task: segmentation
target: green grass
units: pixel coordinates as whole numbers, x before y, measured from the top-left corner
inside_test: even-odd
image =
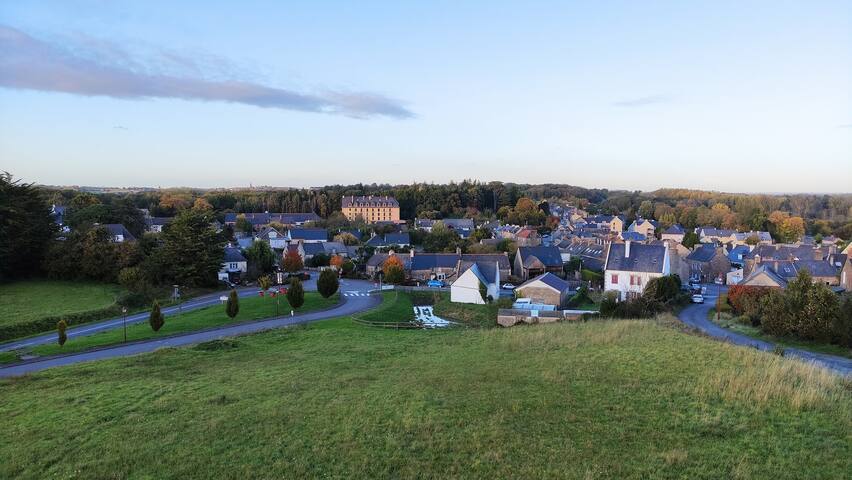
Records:
[[[29,280],[5,284],[0,284],[0,325],[10,325],[29,322],[43,317],[85,312],[104,308],[114,304],[122,289],[117,285],[78,281]]]
[[[367,322],[380,323],[404,323],[413,321],[414,317],[413,304],[410,296],[407,292],[393,291],[386,291],[382,293],[383,298],[381,304],[376,308],[358,316],[359,319]]]
[[[480,327],[491,327],[496,326],[497,312],[499,308],[497,302],[483,305],[460,303],[451,302],[448,294],[442,293],[433,307],[434,312],[437,316],[453,321],[457,321],[468,325]],[[505,306],[501,308],[509,308]]]
[[[845,478],[852,469],[852,389],[838,377],[793,360],[685,334],[652,321],[608,321],[527,326],[508,329],[391,330],[364,328],[344,318],[181,349],[166,349],[150,354],[50,370],[18,379],[0,380],[0,428],[10,441],[0,442],[0,478],[37,479],[59,477],[116,478],[611,478]]]
[[[231,323],[261,319],[276,316],[275,299],[270,297],[248,297],[240,299],[240,309],[238,315],[232,320],[227,316],[223,305],[215,305],[177,315],[166,316],[164,326],[157,332],[153,331],[147,322],[127,326],[127,338],[129,342],[182,333],[219,326]],[[61,347],[57,344],[47,344],[34,347],[29,350],[33,354],[41,356],[76,352],[92,348],[122,343],[124,336],[123,329],[119,328],[87,336],[69,338],[66,344]],[[339,303],[339,293],[325,299],[317,292],[305,292],[305,304],[297,311],[301,313],[331,307]],[[280,314],[288,314],[290,310],[285,298],[281,298]],[[16,359],[0,357],[0,362],[10,362]]]

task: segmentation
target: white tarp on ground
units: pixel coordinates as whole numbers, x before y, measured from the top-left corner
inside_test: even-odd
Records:
[[[415,321],[420,322],[427,327],[434,328],[447,327],[453,323],[439,317],[435,316],[431,306],[415,306],[414,309],[415,317]]]

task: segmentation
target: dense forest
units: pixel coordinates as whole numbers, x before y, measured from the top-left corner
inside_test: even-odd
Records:
[[[417,183],[409,185],[336,185],[309,189],[217,190],[169,189],[132,193],[113,193],[97,195],[100,204],[114,206],[91,208],[83,215],[87,221],[92,216],[106,216],[119,210],[128,214],[126,207],[131,206],[148,209],[153,216],[171,216],[188,207],[208,206],[215,212],[298,212],[313,211],[325,219],[339,211],[342,197],[352,195],[387,195],[395,197],[400,203],[402,219],[454,217],[491,218],[508,215],[506,210],[516,207],[520,199],[529,198],[537,202],[572,204],[593,213],[624,214],[630,222],[639,216],[658,220],[665,226],[676,222],[690,229],[699,225],[772,231],[775,235],[785,223],[793,232],[801,229],[808,234],[825,236],[834,234],[846,239],[852,237],[852,194],[740,194],[680,189],[662,189],[651,192],[605,190],[557,184],[532,185],[496,182],[483,183],[467,180],[445,184]],[[53,203],[68,205],[79,213],[82,207],[91,207],[89,195],[75,190],[55,190],[50,193]],[[132,232],[140,227],[138,218],[131,218],[128,227]]]

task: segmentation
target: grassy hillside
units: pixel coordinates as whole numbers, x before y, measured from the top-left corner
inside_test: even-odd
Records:
[[[465,329],[406,331],[366,328],[343,319],[180,349],[47,371],[29,377],[0,381],[0,428],[11,441],[0,442],[0,478],[88,477],[93,478],[306,478],[467,477],[492,478],[842,478],[852,471],[852,394],[849,382],[795,361],[684,334],[651,321],[623,321],[541,325],[508,329]]]
[[[5,284],[0,284],[0,325],[10,325],[18,323],[26,323],[44,317],[70,314],[96,310],[112,305],[122,290],[116,285],[82,282],[34,280],[32,281],[22,281]]]

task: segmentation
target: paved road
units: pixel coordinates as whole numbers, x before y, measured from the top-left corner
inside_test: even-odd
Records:
[[[68,338],[90,335],[111,329],[122,328],[124,320],[120,317],[80,325],[67,329]],[[38,345],[56,342],[56,331],[0,344],[0,352],[24,349]],[[220,303],[220,297],[228,294],[229,290],[197,297],[186,301],[180,306],[180,310],[185,312],[215,305]],[[343,279],[339,289],[362,290],[369,289],[372,284],[366,281]],[[127,316],[127,324],[139,323],[148,321],[150,312],[146,311]],[[258,295],[258,287],[240,287],[237,295],[242,298]],[[316,291],[316,275],[312,273],[312,278],[302,284],[306,291]],[[179,310],[179,306],[173,306],[162,309],[163,315],[168,316],[176,314]]]
[[[247,322],[191,333],[121,345],[95,350],[60,356],[47,357],[6,367],[0,367],[0,377],[18,376],[50,368],[97,360],[127,356],[150,352],[160,348],[184,346],[217,339],[257,332],[341,316],[345,316],[374,307],[380,303],[380,297],[376,295],[368,295],[364,289],[358,290],[350,286],[341,289],[343,303],[331,309],[292,316],[283,316],[257,321]]]
[[[759,340],[722,328],[708,319],[708,314],[715,306],[715,292],[708,288],[708,293],[705,297],[707,304],[694,304],[681,311],[679,319],[686,324],[696,328],[711,336],[739,345],[753,347],[766,351],[770,351],[775,347],[774,343]],[[835,371],[843,375],[852,375],[852,359],[825,354],[811,352],[795,348],[785,347],[785,355],[794,356]]]

